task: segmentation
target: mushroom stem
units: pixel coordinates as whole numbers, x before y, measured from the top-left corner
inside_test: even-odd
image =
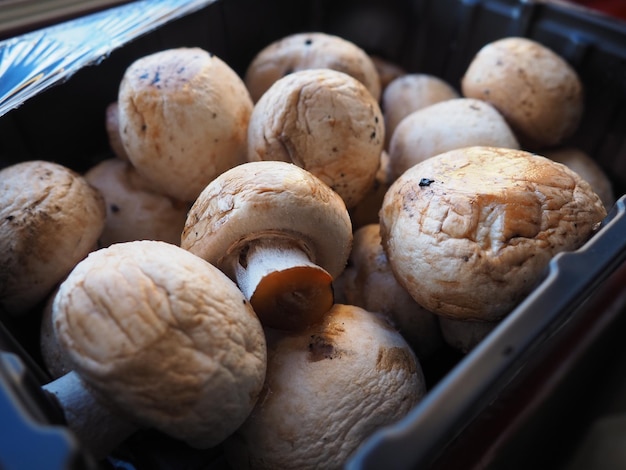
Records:
[[[89,450],[96,459],[103,459],[108,455],[128,437],[138,430],[138,426],[112,412],[110,409],[100,403],[87,388],[76,371],[71,371],[63,376],[43,386],[44,391],[50,393],[62,409],[68,428],[72,430],[85,448]]]
[[[332,286],[332,276],[325,270],[311,261],[305,251],[292,242],[282,239],[252,241],[237,259],[234,271],[237,283],[264,326],[288,330],[296,330],[304,328],[317,322],[330,309],[334,302]]]

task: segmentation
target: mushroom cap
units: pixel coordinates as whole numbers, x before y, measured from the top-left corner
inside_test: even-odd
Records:
[[[246,134],[253,103],[241,78],[221,59],[200,48],[177,48],[160,51],[138,59],[127,68],[120,84],[118,96],[119,122],[122,141],[128,157],[140,174],[153,184],[156,191],[178,200],[193,201],[208,182],[224,171],[246,160]]]
[[[518,149],[519,143],[503,116],[490,104],[481,100],[469,98],[458,98],[447,100],[424,107],[408,115],[396,127],[389,144],[390,176],[392,182],[410,167],[432,156],[455,149],[470,146],[489,146]]]
[[[42,310],[39,342],[42,361],[46,370],[52,379],[57,379],[72,371],[73,365],[64,349],[61,347],[54,331],[53,320],[53,302],[58,290],[58,287],[48,298]]]
[[[601,199],[607,211],[612,207],[615,202],[615,195],[612,183],[606,172],[603,169],[594,159],[581,149],[569,147],[547,150],[543,152],[544,156],[560,163],[564,164],[577,173],[588,182]]]
[[[0,305],[11,315],[22,315],[44,300],[79,261],[95,248],[105,222],[105,207],[102,195],[79,174],[60,164],[37,160],[33,160],[12,165],[0,170],[0,251],[3,255],[0,261]]]
[[[387,316],[407,341],[419,358],[426,358],[442,347],[443,343],[437,316],[419,305],[396,279],[391,268],[381,243],[379,223],[363,225],[354,232],[353,246],[347,266],[341,276],[346,279],[343,285],[343,294],[348,304],[356,305],[369,311],[382,313]]]
[[[360,444],[376,430],[399,420],[424,396],[426,390],[421,366],[405,340],[383,317],[355,306],[336,304],[327,314],[322,324],[296,334],[286,334],[273,330],[266,330],[268,341],[268,366],[264,392],[247,421],[224,444],[226,459],[233,468],[273,468],[296,469],[322,468],[329,469],[341,468]]]
[[[443,339],[448,346],[464,354],[468,353],[476,346],[498,325],[499,321],[460,320],[442,316],[438,318]]]
[[[286,237],[297,243],[309,257],[311,261],[324,269],[335,279],[345,267],[352,244],[352,228],[348,212],[341,198],[319,179],[307,171],[293,164],[279,161],[261,161],[242,164],[225,172],[210,183],[200,195],[189,211],[180,246],[221,268],[232,279],[236,278],[230,260],[236,259],[249,241],[266,237]]]
[[[119,107],[116,100],[108,105],[105,110],[105,127],[107,134],[109,145],[115,156],[128,161],[128,156],[122,142],[119,125]]]
[[[394,80],[401,76],[402,76],[408,73],[402,66],[395,62],[377,55],[369,55],[378,73],[380,81],[381,91],[381,99],[384,92],[385,88]]]
[[[344,73],[327,69],[310,69],[292,73],[276,81],[254,106],[248,129],[248,161],[273,160],[291,162],[311,172],[340,194],[349,209],[361,200],[372,185],[379,165],[380,154],[384,144],[384,124],[381,110],[377,102],[359,81]]]
[[[578,127],[583,111],[583,86],[576,71],[559,55],[547,47],[531,39],[519,37],[508,37],[487,44],[475,55],[464,74],[461,85],[463,96],[486,100],[495,106],[505,118],[525,148],[540,148],[557,145],[573,134]]]
[[[257,102],[273,83],[288,74],[301,70],[325,68],[343,72],[355,78],[365,85],[376,101],[380,98],[381,89],[380,80],[376,66],[369,55],[362,49],[352,42],[341,37],[321,32],[306,32],[289,35],[271,43],[258,52],[247,68],[244,79],[246,85],[254,102]]]
[[[244,421],[252,409],[262,388],[266,366],[266,343],[260,322],[236,285],[214,266],[175,245],[157,241],[134,241],[115,244],[92,253],[75,268],[61,285],[53,303],[53,324],[58,340],[83,380],[101,401],[120,411],[139,425],[153,427],[194,447],[208,448],[222,441]]]
[[[353,207],[349,209],[353,230],[355,230],[362,226],[372,223],[378,223],[379,219],[378,214],[381,207],[384,196],[391,183],[390,176],[390,170],[389,155],[387,151],[383,150],[380,157],[380,164],[373,184],[363,198]]]
[[[606,214],[603,204],[588,183],[567,167],[541,156],[519,150],[487,147],[468,147],[447,152],[428,159],[412,167],[393,183],[385,197],[380,215],[382,243],[396,278],[420,305],[435,313],[454,318],[494,321],[506,315],[540,281],[551,258],[558,252],[577,249],[589,238]]]
[[[172,199],[166,195],[155,193],[128,161],[117,158],[111,158],[102,161],[87,171],[84,176],[91,184],[101,192],[105,200],[107,213],[105,226],[99,240],[102,248],[113,243],[145,239],[165,241],[174,244],[179,244],[187,213],[190,204]]]
[[[459,93],[449,83],[438,77],[422,73],[413,73],[400,76],[391,81],[382,93],[381,104],[383,111],[386,129],[387,146],[399,122],[413,112],[433,104],[446,100],[459,98]]]

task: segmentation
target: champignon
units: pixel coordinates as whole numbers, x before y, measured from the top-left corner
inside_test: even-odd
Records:
[[[446,81],[433,75],[422,73],[412,73],[399,76],[391,81],[382,93],[381,102],[386,128],[386,141],[387,149],[392,135],[400,121],[413,112],[433,104],[446,100],[459,98],[459,93]]]
[[[176,48],[161,51],[139,58],[126,69],[119,87],[118,99],[120,132],[123,145],[129,159],[141,175],[153,184],[155,191],[178,200],[192,202],[208,182],[224,171],[246,160],[246,134],[253,103],[242,80],[231,67],[218,57],[200,48]]]
[[[349,457],[364,440],[381,427],[394,423],[406,415],[425,395],[426,388],[420,363],[402,336],[380,316],[355,306],[335,304],[324,318],[323,323],[296,334],[266,329],[268,345],[268,365],[264,392],[247,420],[224,444],[226,460],[233,469],[281,468],[285,469],[342,469]]]
[[[44,386],[62,406],[69,427],[89,450],[99,456],[105,455],[132,431],[142,427],[153,428],[200,449],[217,445],[243,423],[255,404],[263,385],[266,367],[266,344],[263,330],[253,310],[236,285],[214,266],[177,246],[158,241],[133,241],[114,245],[94,252],[76,266],[61,285],[53,303],[53,323],[54,333],[73,366],[72,372]]]
[[[485,101],[468,98],[457,98],[443,101],[424,107],[406,116],[396,127],[389,144],[390,178],[392,182],[410,167],[432,156],[454,149],[470,146],[491,146],[518,149],[519,143],[509,126],[500,113],[491,105]]]
[[[489,321],[463,320],[446,317],[440,315],[438,318],[441,332],[444,342],[452,348],[464,354],[468,353],[475,347],[498,325],[499,321]]]
[[[145,239],[165,241],[174,244],[180,244],[180,236],[185,224],[189,204],[152,191],[151,187],[128,161],[117,158],[110,158],[100,162],[88,170],[84,175],[87,180],[102,193],[106,204],[106,222],[99,240],[101,247],[107,247],[113,243]]]
[[[492,321],[502,318],[536,286],[551,258],[559,252],[577,249],[591,236],[606,214],[603,204],[588,183],[566,166],[543,157],[519,150],[488,147],[468,147],[439,154],[412,167],[393,183],[385,197],[380,215],[382,243],[396,278],[420,305],[435,313],[453,318]]]
[[[0,252],[2,256],[0,262],[0,306],[9,314],[17,316],[25,314],[45,299],[78,262],[97,246],[97,242],[105,224],[105,207],[102,195],[80,175],[66,166],[51,162],[33,160],[15,164],[0,170]]]
[[[107,135],[110,148],[116,157],[126,160],[128,160],[128,156],[122,142],[119,127],[119,107],[117,101],[108,104],[105,110],[105,128]]]
[[[363,198],[353,207],[349,209],[350,216],[352,221],[353,231],[365,225],[372,223],[378,223],[378,215],[385,194],[391,184],[390,173],[389,156],[387,152],[383,150],[380,157],[380,164],[373,184]]]
[[[262,161],[245,163],[225,172],[208,185],[190,209],[181,239],[181,246],[222,269],[231,279],[235,280],[265,326],[289,329],[300,329],[317,321],[333,304],[332,281],[343,271],[351,249],[352,229],[348,212],[341,198],[319,179],[307,171],[293,164],[276,161]]]
[[[326,69],[315,69],[295,72],[276,81],[255,105],[248,127],[248,161],[273,160],[291,162],[311,172],[340,194],[349,209],[357,204],[373,184],[384,143],[384,122],[378,103],[361,83],[345,73]]]
[[[437,351],[443,344],[437,316],[420,306],[398,282],[391,269],[381,243],[379,223],[364,225],[354,232],[353,246],[346,268],[340,277],[345,278],[342,283],[343,295],[347,303],[361,307],[369,311],[386,315],[407,341],[420,359],[427,358]]]
[[[320,32],[303,32],[289,35],[271,43],[259,51],[248,66],[244,78],[245,83],[254,102],[258,101],[265,92],[278,80],[291,73],[303,70],[322,68],[336,70],[347,74],[355,78],[365,86],[377,101],[380,97],[380,79],[375,65],[371,58],[365,51],[349,40],[331,34]]]
[[[394,80],[401,76],[407,74],[407,71],[397,63],[393,61],[377,55],[369,55],[379,75],[381,92],[381,99],[387,86]]]
[[[507,121],[524,147],[537,149],[558,145],[575,132],[579,125],[584,108],[582,83],[575,69],[553,50],[532,39],[520,37],[507,37],[489,43],[482,47],[471,61],[462,78],[461,86],[463,95],[467,97],[486,100],[495,106]]]

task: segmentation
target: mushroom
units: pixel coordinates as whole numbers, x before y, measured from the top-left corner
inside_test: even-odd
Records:
[[[587,182],[566,166],[544,157],[520,150],[479,146],[456,149],[430,158],[410,168],[392,184],[385,197],[380,215],[381,236],[384,249],[396,278],[420,305],[437,314],[460,319],[495,321],[503,317],[539,283],[551,258],[559,252],[578,249],[592,235],[607,213],[600,199]]]
[[[442,316],[438,316],[439,323],[442,336],[445,343],[452,348],[464,354],[468,353],[476,346],[498,325],[499,321],[461,320]]]
[[[363,198],[353,207],[349,209],[350,216],[352,221],[353,231],[365,225],[372,223],[378,223],[378,214],[381,207],[384,196],[391,183],[390,178],[389,154],[384,150],[381,152],[379,168],[376,173],[374,182]]]
[[[552,50],[538,42],[528,38],[516,37],[507,37],[489,43],[482,47],[471,61],[462,78],[461,85],[463,96],[486,100],[495,106],[508,122],[525,148],[540,148],[558,145],[573,134],[578,127],[583,113],[583,87],[577,72],[560,56]]]
[[[38,160],[33,160],[15,164],[0,170],[0,252],[2,256],[0,263],[0,307],[9,314],[16,316],[24,315],[45,299],[80,260],[97,247],[97,241],[105,224],[105,207],[102,195],[79,174],[60,164]]]
[[[303,70],[324,68],[335,70],[348,74],[362,83],[378,102],[381,90],[380,79],[376,67],[370,56],[362,49],[352,42],[338,36],[321,32],[304,32],[289,35],[271,43],[259,51],[248,66],[244,78],[245,83],[254,102],[258,101],[265,92],[279,79],[291,73]]]
[[[408,115],[396,127],[389,144],[390,178],[392,182],[410,167],[432,156],[451,150],[468,146],[491,146],[518,149],[519,144],[514,134],[500,113],[491,105],[484,101],[468,98],[458,98],[447,100],[424,107]]]
[[[361,307],[368,311],[381,313],[387,316],[392,324],[396,326],[420,359],[424,359],[432,355],[444,345],[437,317],[431,312],[421,307],[397,281],[392,271],[382,246],[378,223],[362,226],[354,232],[353,247],[348,261],[348,265],[340,277],[345,278],[341,284],[346,303]]]
[[[120,133],[123,145],[129,159],[143,177],[152,184],[156,192],[164,194],[178,200],[192,202],[208,182],[224,171],[246,160],[246,134],[253,103],[241,78],[221,59],[200,48],[176,48],[161,51],[139,58],[126,69],[119,87],[118,97]]]
[[[262,389],[266,367],[266,344],[263,330],[254,312],[235,284],[215,267],[177,246],[158,241],[133,241],[114,245],[94,252],[76,266],[59,288],[53,302],[52,322],[55,335],[73,367],[73,371],[43,387],[62,407],[68,426],[95,456],[105,456],[134,431],[144,427],[156,429],[195,448],[208,448],[217,445],[243,423],[252,409]]]
[[[122,142],[119,125],[119,107],[116,100],[108,105],[105,110],[105,129],[107,134],[109,145],[115,156],[128,161],[128,156]]]
[[[266,329],[268,345],[268,364],[264,391],[246,422],[223,443],[227,463],[234,469],[280,468],[284,469],[343,468],[349,457],[365,439],[380,428],[396,422],[407,414],[425,395],[426,388],[420,363],[404,339],[383,317],[355,306],[335,304],[324,318],[323,323],[298,333],[292,333]]]
[[[175,200],[165,195],[153,192],[150,186],[128,161],[117,158],[110,158],[100,162],[88,170],[84,175],[88,182],[101,192],[105,200],[107,213],[105,225],[99,240],[101,248],[113,243],[146,239],[165,241],[174,244],[179,244],[187,213],[190,204]]]
[[[276,81],[255,105],[248,127],[248,161],[275,160],[291,162],[311,172],[340,194],[349,209],[357,204],[374,183],[384,142],[384,123],[378,103],[359,81],[344,73],[327,69],[315,69],[294,72]]]
[[[352,242],[352,229],[348,212],[341,198],[317,177],[293,164],[276,161],[262,161],[245,163],[223,173],[207,186],[190,209],[181,239],[181,246],[217,266],[236,282],[252,305],[264,326],[289,329],[300,329],[316,322],[333,304],[332,282],[345,268]]]
[[[412,73],[402,75],[392,80],[382,93],[381,102],[386,128],[386,144],[387,148],[394,131],[401,120],[413,112],[433,104],[446,100],[459,98],[459,93],[449,83],[438,77],[423,73]]]
[[[599,164],[585,152],[578,148],[572,147],[556,148],[542,152],[544,156],[560,163],[564,164],[577,173],[590,184],[593,189],[599,196],[607,210],[611,208],[615,202],[615,195],[613,189],[612,183],[607,174]]]
[[[378,55],[369,55],[379,75],[381,91],[381,99],[384,94],[384,91],[391,82],[401,76],[407,74],[407,71],[401,66],[393,61],[389,60]]]

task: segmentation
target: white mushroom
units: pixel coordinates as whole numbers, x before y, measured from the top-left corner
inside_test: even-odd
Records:
[[[355,306],[335,305],[325,317],[323,323],[296,334],[266,330],[268,341],[268,366],[264,392],[247,420],[224,444],[226,459],[232,469],[259,469],[274,468],[303,470],[316,468],[333,469],[343,468],[349,457],[363,441],[379,428],[396,422],[421,400],[426,391],[422,369],[413,352],[400,334],[381,317]]]
[[[265,92],[279,79],[291,73],[303,70],[325,68],[339,71],[348,74],[362,83],[370,92],[375,100],[379,100],[381,91],[380,80],[375,64],[365,51],[352,42],[337,36],[321,32],[307,32],[291,34],[271,43],[258,52],[249,65],[245,74],[244,80],[254,102],[258,101]]]
[[[403,67],[393,61],[377,55],[369,55],[378,73],[380,79],[381,99],[387,86],[395,79],[408,73]]]
[[[454,318],[493,321],[503,317],[536,286],[551,258],[559,252],[577,249],[590,237],[606,214],[603,204],[586,181],[565,166],[541,156],[518,150],[487,147],[468,147],[447,152],[430,158],[412,167],[393,183],[385,197],[380,216],[382,242],[395,276],[419,304],[435,313]]]
[[[245,163],[225,172],[208,185],[190,209],[181,240],[181,246],[217,266],[239,285],[264,325],[278,328],[299,329],[317,321],[333,305],[332,282],[343,270],[350,252],[352,240],[352,228],[347,210],[341,198],[317,177],[293,164],[275,161]]]
[[[345,73],[326,69],[315,69],[294,72],[276,81],[255,105],[248,127],[248,157],[249,161],[276,160],[291,162],[314,174],[336,191],[344,200],[348,209],[357,204],[373,184],[384,143],[384,123],[378,103],[361,83]]]
[[[566,61],[551,49],[532,39],[520,37],[507,37],[489,43],[482,47],[472,60],[464,74],[461,85],[463,96],[485,100],[493,104],[505,118],[525,148],[540,148],[558,145],[573,134],[578,127],[584,109],[583,94],[583,86],[577,73]]]
[[[52,318],[55,334],[73,366],[73,371],[43,387],[61,403],[69,427],[87,448],[99,457],[105,455],[130,433],[142,427],[155,428],[194,447],[207,448],[217,445],[240,426],[253,408],[262,388],[266,367],[266,346],[264,333],[256,315],[235,284],[214,266],[175,245],[154,241],[137,241],[116,244],[92,253],[77,265],[60,287],[54,299]]]
[[[447,100],[424,107],[406,116],[396,127],[389,144],[390,173],[389,178],[393,181],[409,168],[418,163],[437,154],[468,146],[491,146],[518,149],[519,144],[514,134],[500,113],[491,105],[485,101],[468,98],[458,98]]]
[[[0,252],[2,256],[0,262],[0,307],[12,315],[23,315],[45,299],[78,262],[97,246],[97,241],[105,224],[105,207],[102,195],[79,174],[60,164],[45,161],[33,160],[12,165],[0,170]]]
[[[385,314],[407,341],[421,360],[432,355],[444,345],[437,317],[431,312],[421,307],[397,281],[392,271],[382,246],[378,223],[362,226],[354,232],[353,247],[348,261],[348,265],[341,276],[345,279],[340,283],[347,303],[361,307],[369,311]]]
[[[153,184],[155,191],[179,200],[192,202],[208,182],[224,171],[246,160],[246,134],[253,103],[241,78],[221,59],[199,48],[178,48],[157,52],[136,60],[125,71],[118,93],[119,123],[122,142],[129,159],[140,174]]]
[[[91,168],[84,175],[87,181],[102,193],[106,204],[106,222],[99,240],[101,248],[113,243],[145,239],[165,241],[174,244],[179,244],[187,213],[190,203],[181,202],[164,195],[153,192],[151,187],[128,161],[117,158],[110,158],[102,161]]]
[[[128,160],[128,156],[122,142],[119,126],[119,107],[117,101],[108,104],[105,110],[105,128],[107,135],[110,148],[116,157],[126,160]]]
[[[379,218],[378,215],[385,195],[391,183],[389,154],[384,150],[381,152],[379,168],[375,176],[375,181],[363,198],[353,207],[349,209],[350,216],[352,221],[353,230],[371,223],[378,223]]]

